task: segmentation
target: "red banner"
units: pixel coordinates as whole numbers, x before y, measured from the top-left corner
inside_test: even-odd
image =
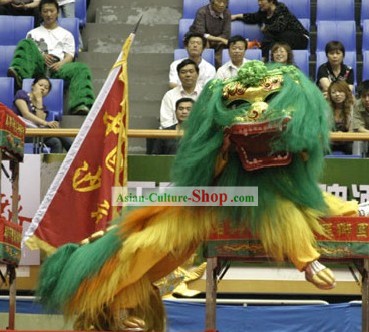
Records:
[[[38,210],[25,236],[25,242],[32,249],[40,248],[50,252],[55,248],[69,242],[78,242],[87,237],[96,231],[106,228],[107,224],[119,211],[114,210],[111,204],[112,186],[123,186],[127,180],[127,147],[128,101],[127,68],[127,56],[134,36],[132,33],[124,44],[122,52],[106,81],[103,87],[72,146]]]

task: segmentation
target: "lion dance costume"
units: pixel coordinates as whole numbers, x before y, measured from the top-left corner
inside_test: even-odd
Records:
[[[159,206],[136,209],[114,222],[114,226],[103,236],[85,245],[66,244],[43,263],[38,291],[40,301],[46,308],[61,310],[67,318],[79,313],[74,327],[81,329],[110,330],[121,330],[128,326],[144,326],[149,331],[164,331],[165,317],[161,299],[154,282],[165,276],[188,259],[202,241],[206,240],[212,228],[217,223],[229,220],[237,227],[249,227],[261,241],[267,253],[277,260],[289,259],[300,271],[305,271],[306,279],[320,288],[327,289],[334,287],[335,281],[331,271],[319,263],[314,234],[325,234],[318,220],[323,216],[357,214],[356,202],[342,202],[332,196],[324,195],[317,185],[323,168],[324,154],[329,148],[329,107],[315,85],[293,66],[267,65],[258,61],[251,61],[241,68],[237,77],[226,81],[214,80],[208,83],[195,104],[190,116],[173,165],[172,179],[175,186],[258,186],[258,206],[216,207],[189,207]]]

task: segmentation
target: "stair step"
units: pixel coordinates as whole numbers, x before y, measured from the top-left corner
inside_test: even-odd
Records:
[[[96,10],[96,23],[113,23],[111,24],[120,23],[130,24],[133,26],[137,23],[142,15],[142,19],[139,26],[139,29],[146,25],[152,26],[158,24],[169,24],[178,25],[178,21],[182,16],[182,8],[173,8],[173,6],[157,6],[153,5],[137,6],[132,5],[128,7],[120,5],[105,5],[105,4]]]
[[[83,31],[83,36],[89,52],[110,53],[119,53],[125,40],[133,30],[134,24],[114,24],[88,23]],[[165,25],[145,26],[141,26],[137,32],[134,42],[131,48],[131,53],[172,53],[178,44],[177,38],[178,30],[178,26],[167,24]]]

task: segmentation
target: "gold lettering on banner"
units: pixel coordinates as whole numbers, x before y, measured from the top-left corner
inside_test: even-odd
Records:
[[[22,124],[18,122],[12,117],[8,115],[6,115],[5,125],[15,133],[19,135],[20,135],[24,136],[25,132],[25,128]]]
[[[368,236],[369,224],[365,223],[359,223],[357,226],[357,228],[356,233],[357,237],[363,238],[367,238]]]
[[[122,123],[122,113],[120,112],[114,117],[105,112],[103,117],[103,121],[106,126],[106,129],[105,136],[107,136],[112,132],[115,134],[119,134]]]
[[[322,226],[326,235],[330,238],[334,237],[333,228],[332,229],[333,225],[332,223],[326,223],[322,224]]]
[[[351,235],[352,233],[352,225],[347,223],[338,223],[337,225],[337,229],[338,235]]]
[[[97,172],[93,175],[89,170],[89,165],[85,160],[82,167],[79,168],[78,167],[73,176],[73,189],[79,192],[89,192],[99,188],[101,185],[101,176],[102,170],[101,166],[99,166]]]
[[[105,164],[107,169],[113,173],[115,173],[115,169],[117,157],[117,147],[116,147],[112,149],[106,157],[105,160]],[[123,169],[123,159],[121,159],[120,165],[120,169]]]
[[[95,223],[97,224],[104,216],[107,217],[109,212],[110,206],[109,202],[106,200],[104,200],[103,203],[98,204],[97,211],[92,212],[91,215],[92,218],[96,219]]]

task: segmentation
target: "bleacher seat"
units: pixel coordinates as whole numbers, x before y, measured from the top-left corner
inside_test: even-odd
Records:
[[[317,27],[317,51],[324,51],[327,43],[334,40],[342,42],[345,47],[345,51],[356,51],[356,25],[355,21],[320,21],[316,23]]]
[[[307,50],[293,50],[294,61],[297,67],[308,77],[309,77],[309,51]]]
[[[182,18],[187,18],[194,19],[196,15],[197,10],[201,7],[205,5],[209,4],[209,0],[183,0],[183,5]]]
[[[369,50],[369,19],[365,19],[367,20],[363,20],[363,24],[362,29],[363,29],[362,36],[362,50],[363,52],[367,50]],[[369,7],[368,10],[369,12]]]
[[[79,20],[79,27],[81,28],[85,27],[87,19],[87,5],[86,0],[76,0],[75,3],[75,15]]]
[[[356,51],[346,51],[345,54],[344,61],[343,59],[344,64],[345,64],[353,68],[354,72],[354,85],[357,85],[357,65],[356,67],[357,61],[357,55]],[[318,51],[320,52],[316,52],[316,73],[317,73],[319,66],[324,63],[328,61],[326,55],[324,51]]]
[[[12,108],[14,97],[14,79],[11,77],[0,77],[0,102],[7,106],[7,107]]]
[[[79,19],[75,17],[73,18],[59,18],[58,21],[60,26],[69,31],[73,34],[75,41],[75,56],[78,56],[79,44]]]
[[[63,115],[64,101],[64,81],[61,79],[50,79],[52,86],[50,93],[44,98],[44,103],[46,107],[50,114],[48,119],[53,120],[61,121]],[[27,79],[23,79],[23,84],[22,89],[26,91],[31,91],[32,83],[34,79],[32,77]]]
[[[11,61],[13,57],[14,51],[16,47],[15,45],[0,45],[0,77],[6,77],[7,75],[7,71],[10,65]]]
[[[282,1],[297,18],[306,18],[310,20],[310,15],[311,9],[310,0],[284,0]]]
[[[362,75],[362,80],[369,80],[369,50],[365,50],[364,52],[363,50],[363,58]]]
[[[360,17],[360,22],[362,26],[364,20],[369,20],[369,0],[361,0]]]
[[[245,35],[245,24],[243,22],[239,21],[232,21],[231,24],[231,36],[240,35],[245,37],[246,38],[248,37],[246,36]]]
[[[27,32],[34,28],[34,16],[18,16],[4,15],[0,15],[0,45],[16,45],[18,42],[26,37]]]
[[[189,30],[189,29],[192,24],[194,19],[184,18],[183,18],[179,20],[179,24],[178,43],[178,48],[184,48],[184,45],[183,40],[185,35]]]
[[[247,49],[246,52],[245,57],[250,60],[261,60],[262,56],[261,51],[260,49]],[[230,60],[228,49],[223,49],[222,54],[222,65],[226,63],[226,62]]]
[[[213,65],[215,65],[215,60],[214,49],[207,48],[203,50],[202,57],[208,62]],[[175,49],[174,52],[174,60],[178,60],[180,59],[187,58],[188,56],[187,50],[185,49]]]
[[[255,12],[258,11],[259,7],[257,1],[253,1],[235,0],[229,0],[229,3],[228,8],[232,14],[249,13]]]
[[[250,41],[256,40],[260,42],[263,40],[264,36],[261,30],[260,29],[259,25],[255,24],[243,24],[242,22],[238,22],[244,25],[244,31],[243,36],[246,38]],[[234,22],[232,22],[232,25],[233,25]],[[232,29],[232,27],[231,26],[231,31]]]
[[[307,31],[310,31],[310,19],[308,18],[300,18],[298,19]]]
[[[316,22],[321,21],[334,21],[355,20],[355,0],[334,0],[324,1],[321,0],[316,2]]]

